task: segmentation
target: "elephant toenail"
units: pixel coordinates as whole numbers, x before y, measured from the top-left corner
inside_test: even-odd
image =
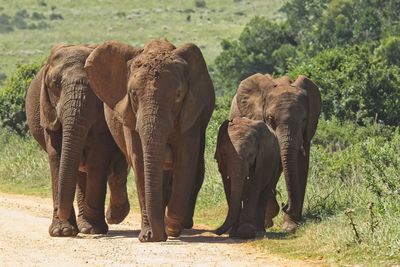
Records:
[[[63,228],[62,232],[63,236],[70,236],[72,234],[72,230],[69,228]]]

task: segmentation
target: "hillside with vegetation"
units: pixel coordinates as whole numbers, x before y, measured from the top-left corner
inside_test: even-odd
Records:
[[[246,77],[257,72],[277,75],[289,74],[294,79],[300,74],[308,76],[320,87],[322,98],[322,113],[317,132],[312,144],[310,169],[305,204],[305,222],[295,234],[285,234],[280,231],[281,216],[277,219],[274,227],[268,231],[267,238],[249,243],[257,249],[288,257],[303,259],[322,259],[329,264],[393,265],[400,262],[400,70],[400,1],[393,0],[287,0],[279,9],[280,1],[165,1],[165,7],[158,6],[156,1],[148,1],[144,4],[134,1],[101,1],[78,8],[78,2],[53,1],[59,4],[48,4],[43,1],[25,1],[26,5],[6,3],[0,13],[7,14],[9,21],[17,22],[17,12],[25,8],[29,18],[24,19],[29,28],[21,29],[12,23],[8,32],[0,27],[0,50],[1,62],[0,69],[7,77],[0,91],[0,191],[50,196],[50,182],[46,156],[26,131],[24,112],[24,96],[27,86],[39,67],[51,44],[56,42],[95,43],[114,38],[137,46],[154,37],[166,37],[177,45],[189,41],[197,43],[204,51],[218,96],[216,108],[208,128],[207,145],[206,178],[198,200],[195,222],[216,226],[224,221],[226,206],[222,183],[214,160],[215,140],[220,123],[226,119],[232,98],[240,81]],[[286,202],[286,188],[281,177],[278,189],[278,203]],[[133,181],[129,181],[131,200],[136,199]],[[51,14],[59,14],[62,18],[51,20]],[[4,27],[4,16],[0,14],[0,21]]]

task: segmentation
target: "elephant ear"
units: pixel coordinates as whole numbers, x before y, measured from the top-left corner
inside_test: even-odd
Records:
[[[241,82],[237,91],[237,105],[240,112],[244,117],[255,120],[263,120],[264,116],[264,111],[265,99],[266,91],[273,87],[277,87],[273,80],[266,76],[258,73],[247,78]]]
[[[191,43],[187,43],[175,50],[174,53],[179,56],[187,62],[188,66],[187,72],[188,90],[182,104],[182,108],[180,114],[180,131],[183,133],[190,129],[200,116],[204,109],[208,106],[214,106],[215,101],[215,97],[213,84],[208,72],[207,65],[199,48],[195,45]]]
[[[292,85],[299,88],[303,89],[307,93],[308,101],[308,118],[306,127],[306,131],[305,140],[310,142],[316,131],[317,125],[321,110],[321,97],[318,86],[308,78],[302,75],[300,75]]]
[[[115,111],[116,111],[119,116],[118,118],[123,124],[129,128],[134,129],[136,124],[136,117],[131,105],[131,100],[127,91],[128,75],[128,61],[138,55],[142,51],[139,49],[129,45],[117,42],[107,42],[94,49],[87,59],[84,68],[88,76],[90,85],[95,94],[109,107]]]
[[[235,118],[239,117],[239,118],[243,117],[239,109],[238,108],[237,100],[237,96],[236,93],[232,100],[230,110],[229,116],[229,120],[233,120]]]
[[[57,113],[55,107],[51,101],[46,83],[46,77],[49,67],[48,63],[45,66],[41,68],[32,82],[30,86],[40,86],[40,126],[48,130],[55,131],[61,128],[61,124],[57,116]]]
[[[231,121],[225,120],[221,125],[219,129],[217,138],[216,149],[214,157],[218,162],[219,164],[222,163],[223,156],[222,155],[222,149],[221,147],[222,139],[224,135],[228,135],[228,130],[229,122]]]

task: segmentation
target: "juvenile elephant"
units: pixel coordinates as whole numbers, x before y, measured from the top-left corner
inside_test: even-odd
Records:
[[[106,118],[111,131],[116,141],[124,152],[134,169],[142,217],[142,225],[139,240],[143,242],[165,241],[167,236],[178,236],[184,228],[191,228],[193,224],[192,220],[196,198],[204,177],[204,163],[205,131],[214,108],[215,98],[213,85],[200,49],[193,44],[186,44],[178,49],[165,39],[157,39],[149,42],[141,49],[117,42],[108,42],[96,48],[87,60],[85,67],[94,91],[101,100],[109,107],[106,111]],[[167,204],[167,213],[165,218],[165,208]]]
[[[270,202],[269,207],[275,206],[274,210],[269,209],[271,219],[278,214],[279,210],[275,197],[274,190],[280,174],[280,158],[278,142],[274,133],[263,121],[256,121],[245,118],[235,118],[231,121],[225,121],[221,126],[219,130],[215,155],[222,178],[229,209],[226,219],[222,226],[217,229],[216,233],[220,235],[231,229],[229,237],[252,238],[265,234],[265,220],[267,202]]]
[[[126,182],[128,167],[125,157],[116,145],[109,131],[105,121],[103,104],[91,90],[86,73],[83,68],[87,58],[94,48],[90,46],[76,46],[56,45],[52,49],[46,63],[33,80],[27,92],[26,101],[26,110],[28,126],[33,136],[48,154],[52,179],[53,211],[53,219],[48,231],[51,236],[73,236],[80,232],[88,234],[107,233],[108,227],[104,219],[104,206],[107,177],[110,185],[111,197],[107,218],[110,223],[118,223],[123,220],[129,211],[129,205],[126,188]],[[79,211],[77,223],[73,206],[74,193],[77,188],[78,193],[77,200]]]
[[[302,218],[302,211],[307,180],[309,164],[310,142],[316,131],[319,116],[321,108],[321,96],[318,88],[311,80],[304,76],[299,76],[293,83],[287,75],[274,80],[270,75],[254,74],[241,82],[232,103],[230,114],[230,118],[240,117],[244,116],[252,119],[265,121],[275,132],[279,142],[281,158],[281,162],[286,182],[288,194],[288,203],[282,208],[285,213],[283,229],[287,231],[292,231],[296,229]]]

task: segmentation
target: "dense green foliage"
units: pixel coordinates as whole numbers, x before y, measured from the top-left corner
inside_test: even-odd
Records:
[[[235,91],[240,81],[255,72],[281,74],[291,73],[294,79],[297,74],[305,74],[312,78],[321,88],[323,99],[323,112],[326,118],[333,116],[343,119],[347,119],[363,124],[367,120],[376,120],[393,125],[398,125],[400,121],[400,112],[398,108],[400,99],[400,60],[400,3],[396,1],[368,0],[290,0],[281,9],[287,19],[281,22],[272,22],[265,18],[257,17],[247,24],[238,40],[223,40],[222,45],[223,51],[215,60],[215,74],[216,86],[219,93]]]
[[[3,88],[0,92],[0,128],[11,130],[22,135],[26,134],[27,130],[25,110],[25,99],[26,91],[29,86],[31,81],[42,65],[41,61],[29,64],[26,64],[18,66],[17,71],[10,77],[6,81]]]
[[[384,44],[375,49],[373,44],[368,43],[363,45],[340,47],[326,50],[311,58],[304,58],[302,62],[292,67],[290,71],[294,78],[301,74],[309,77],[319,85],[322,97],[322,112],[328,120],[331,116],[335,116],[341,119],[351,120],[363,125],[369,120],[376,120],[393,125],[398,125],[400,121],[400,65],[389,65],[386,60],[380,59],[393,51],[388,52]],[[377,56],[376,50],[381,51],[382,57]]]

